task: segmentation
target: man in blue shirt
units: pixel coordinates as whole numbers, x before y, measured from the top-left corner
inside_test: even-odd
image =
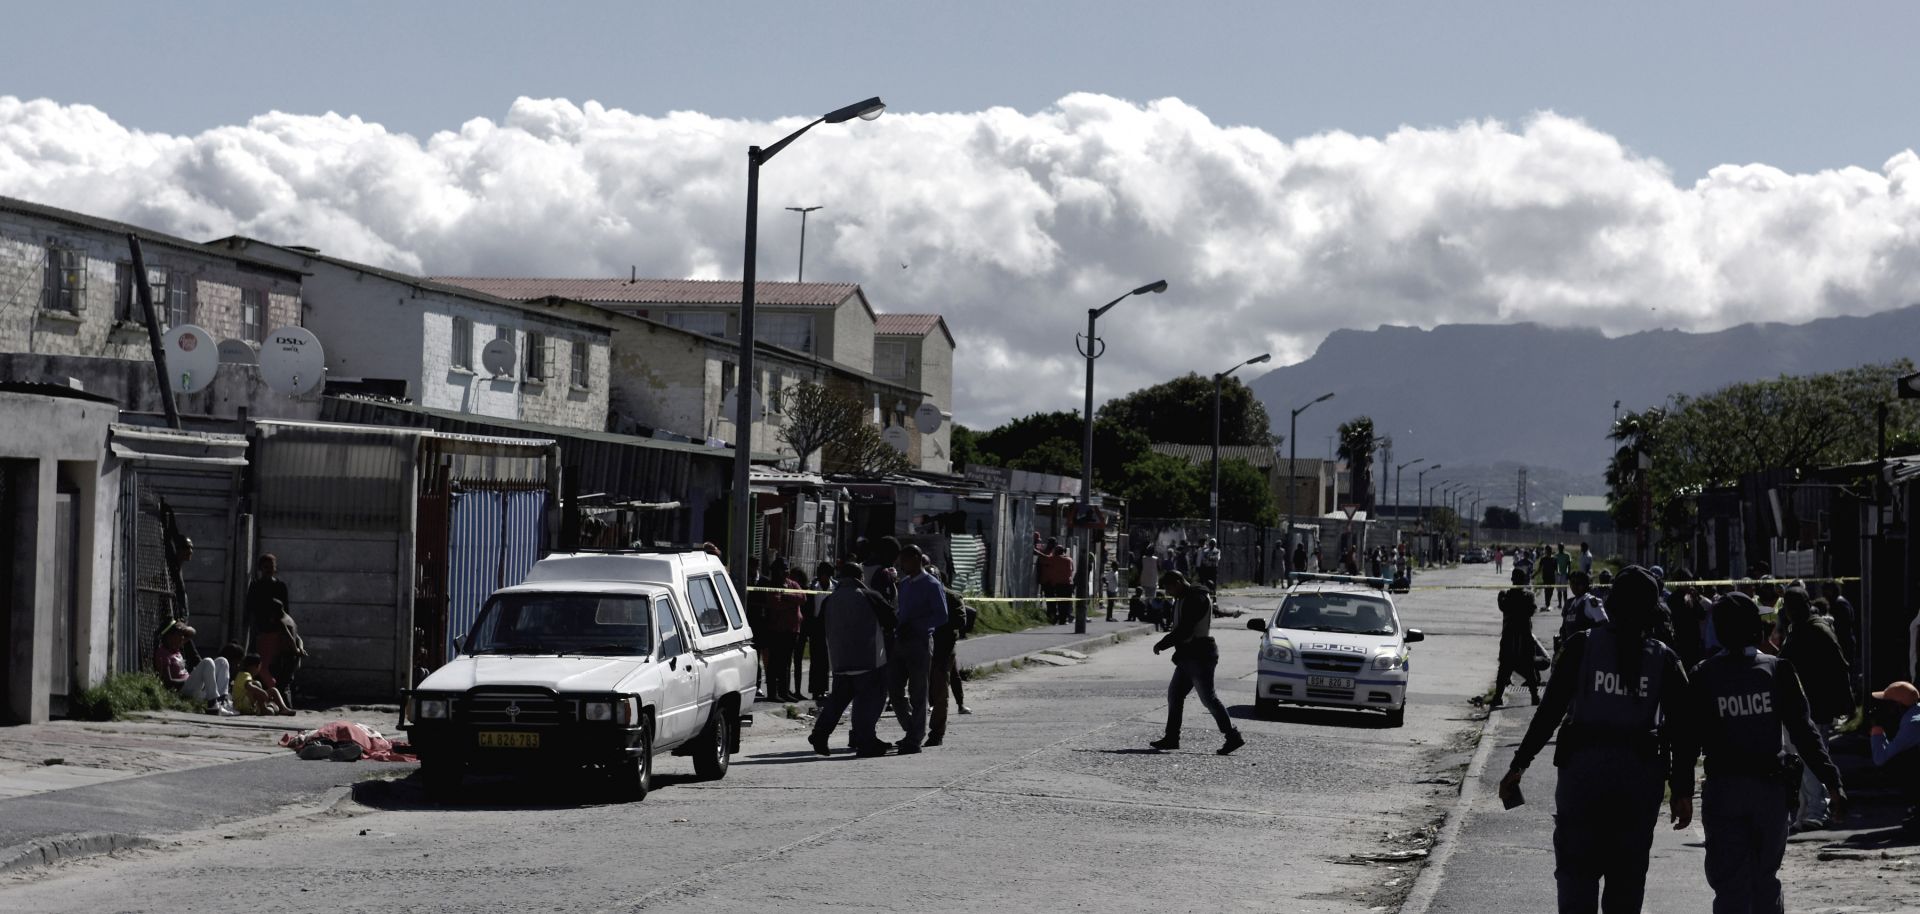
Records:
[[[899,755],[919,753],[927,734],[930,697],[928,690],[932,663],[934,630],[945,624],[948,618],[945,588],[939,581],[926,573],[924,555],[918,546],[903,545],[896,563],[902,578],[897,586],[898,625],[896,647],[890,662],[894,696],[906,696],[905,707],[896,701],[896,716],[906,734],[897,745]]]
[[[1909,805],[1904,827],[1910,833],[1920,833],[1920,691],[1913,683],[1900,681],[1889,684],[1885,690],[1872,693],[1872,698],[1889,703],[1891,713],[1878,716],[1870,731],[1872,756],[1876,766],[1887,769]],[[1889,716],[1897,731],[1890,738],[1883,720]]]

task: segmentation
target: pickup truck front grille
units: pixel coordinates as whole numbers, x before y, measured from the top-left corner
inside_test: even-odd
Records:
[[[1302,654],[1302,662],[1308,670],[1343,673],[1358,673],[1362,668],[1366,659],[1354,655],[1306,652]]]
[[[474,725],[549,726],[574,723],[578,714],[574,702],[540,694],[481,693],[468,696],[461,704],[465,719]]]

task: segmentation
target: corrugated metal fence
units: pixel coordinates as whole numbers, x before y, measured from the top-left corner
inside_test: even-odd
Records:
[[[485,600],[496,589],[521,583],[539,557],[541,528],[548,494],[542,490],[520,491],[470,490],[454,492],[450,518],[450,541],[448,551],[448,615],[446,657],[457,655],[456,641],[472,627]]]

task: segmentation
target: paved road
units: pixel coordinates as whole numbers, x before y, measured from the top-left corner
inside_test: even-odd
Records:
[[[817,759],[806,750],[801,722],[765,719],[749,733],[734,769],[723,782],[697,782],[683,760],[662,759],[660,788],[642,804],[605,804],[569,784],[507,779],[472,782],[468,801],[448,809],[425,804],[412,781],[363,783],[336,812],[237,834],[208,832],[163,851],[63,865],[0,887],[0,910],[100,912],[148,906],[249,913],[308,888],[334,911],[518,909],[600,911],[833,907],[839,910],[1191,910],[1358,912],[1393,906],[1408,886],[1411,869],[1352,859],[1413,846],[1449,806],[1479,726],[1464,701],[1485,688],[1498,622],[1487,593],[1421,591],[1401,599],[1405,619],[1431,636],[1416,654],[1414,699],[1405,728],[1389,730],[1376,716],[1296,711],[1273,721],[1251,718],[1254,633],[1221,619],[1221,687],[1250,743],[1232,758],[1214,756],[1217,738],[1197,704],[1188,706],[1184,751],[1160,754],[1144,749],[1160,729],[1168,664],[1141,638],[1095,653],[1082,665],[1015,672],[970,686],[971,716],[955,719],[947,745],[914,757]],[[119,790],[177,791],[155,777],[119,782]],[[1273,600],[1239,601],[1270,610]]]

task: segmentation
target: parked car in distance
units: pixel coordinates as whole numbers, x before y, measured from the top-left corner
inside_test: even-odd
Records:
[[[1476,547],[1469,549],[1462,553],[1459,561],[1463,564],[1478,564],[1490,562],[1489,554],[1482,548]]]
[[[605,778],[607,787],[629,799],[643,799],[650,788],[654,756],[667,752],[691,757],[698,775],[716,779],[726,775],[758,683],[758,660],[736,591],[718,559],[700,551],[557,554],[536,563],[522,584],[494,592],[460,643],[460,654],[407,693],[400,722],[422,763],[422,776],[429,793],[445,799],[458,791],[468,769],[556,772],[567,778],[582,768]]]
[[[1425,640],[1422,632],[1402,626],[1385,579],[1302,573],[1278,609],[1269,616],[1249,620],[1248,628],[1265,633],[1259,648],[1255,703],[1257,712],[1270,713],[1283,704],[1368,709],[1385,712],[1392,727],[1403,725],[1412,644]]]

